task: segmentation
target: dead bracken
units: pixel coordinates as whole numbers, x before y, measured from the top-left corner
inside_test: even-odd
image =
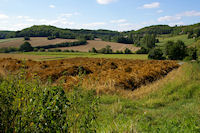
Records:
[[[146,60],[139,60],[117,59],[112,59],[90,58],[73,58],[60,60],[50,61],[31,61],[33,60],[22,61],[15,59],[8,58],[10,59],[3,58],[5,59],[0,59],[0,75],[7,75],[6,72],[16,73],[22,69],[26,66],[26,69],[25,69],[27,76],[29,79],[36,75],[40,77],[43,82],[47,81],[50,77],[54,83],[59,83],[62,79],[64,82],[64,87],[68,88],[82,81],[85,87],[91,86],[91,84],[104,85],[105,89],[107,84],[113,84],[113,89],[120,89],[133,90],[145,84],[150,83],[154,81],[159,79],[167,74],[174,69],[178,68],[179,66],[176,61],[172,61],[164,60],[166,61]]]

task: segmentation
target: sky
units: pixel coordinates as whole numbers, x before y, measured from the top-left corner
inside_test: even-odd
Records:
[[[16,31],[35,25],[52,25],[60,28],[79,29],[105,29],[119,31],[124,31],[137,30],[146,26],[161,24],[166,24],[171,26],[180,25],[185,25],[192,24],[200,22],[200,0],[0,0],[0,30],[12,30]]]

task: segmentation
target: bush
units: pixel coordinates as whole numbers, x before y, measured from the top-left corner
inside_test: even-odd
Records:
[[[41,52],[45,52],[45,49],[43,48],[41,48],[37,51]]]
[[[0,82],[0,132],[75,132],[95,132],[97,125],[96,121],[97,117],[98,109],[98,97],[95,96],[95,91],[84,91],[79,87],[75,87],[74,91],[70,93],[65,93],[62,87],[58,86],[51,86],[50,84],[42,85],[40,81],[36,77],[30,82],[28,82],[24,75],[26,73],[22,72],[16,76],[12,76],[5,79],[1,79]]]
[[[58,49],[49,49],[48,52],[62,52],[62,50]]]
[[[123,51],[121,51],[117,50],[116,53],[117,54],[123,54]]]
[[[69,50],[65,50],[62,52],[71,52]]]
[[[19,51],[19,49],[14,47],[7,47],[9,48],[5,47],[7,48],[0,48],[0,53],[6,53],[15,52]]]
[[[56,39],[56,36],[48,36],[47,39],[50,40]]]
[[[30,39],[30,37],[26,36],[24,38],[25,41],[29,41]]]
[[[97,50],[94,48],[92,48],[91,52],[93,53],[97,53]]]
[[[166,51],[166,55],[167,55],[169,59],[176,60],[181,60],[185,58],[186,56],[187,51],[186,51],[187,49],[184,43],[185,42],[183,42],[179,40],[176,42],[172,42],[174,41],[167,42],[165,50]]]
[[[38,52],[38,48],[34,48],[33,50],[34,52]]]
[[[21,45],[20,46],[19,50],[25,52],[33,51],[33,48],[29,42],[25,42]]]
[[[148,57],[149,59],[153,59],[160,60],[164,59],[162,50],[157,48],[155,49],[150,50]]]
[[[187,49],[187,54],[191,59],[192,60],[197,60],[198,58],[197,53],[197,49],[193,47],[191,47]],[[188,59],[189,59],[189,58],[188,57]]]
[[[132,54],[132,51],[130,49],[126,48],[124,51],[125,54]]]
[[[147,49],[143,47],[137,51],[136,50],[136,54],[148,54],[149,50],[147,50]]]

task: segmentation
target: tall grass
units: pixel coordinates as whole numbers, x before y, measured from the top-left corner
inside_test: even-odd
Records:
[[[196,63],[190,63],[188,64],[184,64],[176,74],[177,76],[167,82],[161,83],[160,88],[144,97],[137,100],[133,100],[122,98],[119,96],[102,96],[100,101],[102,110],[101,115],[106,117],[100,117],[102,122],[107,124],[102,124],[102,128],[98,131],[105,131],[109,132],[116,131],[115,128],[120,132],[130,132],[134,131],[141,132],[164,132],[162,133],[171,132],[183,132],[187,133],[194,132],[200,132],[200,64]]]

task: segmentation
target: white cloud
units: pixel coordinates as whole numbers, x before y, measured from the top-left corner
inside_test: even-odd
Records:
[[[158,10],[157,13],[163,13],[163,10]]]
[[[158,2],[154,2],[149,4],[145,4],[141,7],[143,8],[147,8],[148,9],[152,8],[156,8],[160,7],[160,3]]]
[[[192,10],[193,11],[186,11],[180,14],[177,15],[179,16],[185,16],[189,17],[194,16],[200,16],[200,12]]]
[[[55,8],[55,5],[49,5],[49,8]]]
[[[177,14],[173,16],[165,16],[158,18],[158,22],[169,22],[181,20],[183,17],[195,17],[200,16],[200,12],[192,10],[193,11],[186,11],[182,13]],[[182,25],[182,23],[179,24]],[[173,22],[172,24],[174,24]]]
[[[18,19],[29,19],[31,17],[27,16],[17,16]]]
[[[118,0],[97,0],[97,3],[104,5],[109,4],[113,2],[116,2]]]
[[[166,16],[158,18],[158,22],[167,22],[180,20],[182,18],[179,16]]]
[[[0,14],[0,19],[8,19],[10,17],[4,14]]]
[[[111,20],[110,23],[124,23],[128,21],[125,19],[120,19],[118,20]]]

